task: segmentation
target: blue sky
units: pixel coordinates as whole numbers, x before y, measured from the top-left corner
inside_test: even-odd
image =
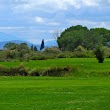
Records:
[[[6,33],[8,35],[5,40],[5,38],[0,38],[0,41],[7,40],[16,40],[16,39],[29,41],[35,43],[40,43],[43,38],[46,41],[50,41],[54,39],[54,33],[63,31],[65,28],[76,25],[81,25],[89,27],[87,28],[100,27],[104,27],[108,29],[110,29],[110,0],[0,0],[0,32]]]

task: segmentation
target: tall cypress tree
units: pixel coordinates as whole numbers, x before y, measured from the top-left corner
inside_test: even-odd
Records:
[[[44,38],[41,43],[40,49],[41,51],[44,47]]]

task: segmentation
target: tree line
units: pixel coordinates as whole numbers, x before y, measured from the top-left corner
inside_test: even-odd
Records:
[[[34,55],[35,57],[36,52],[38,52],[38,50],[36,46],[34,45],[33,44],[30,48],[27,44],[28,43],[22,43],[18,44],[18,43],[9,42],[5,44],[3,48],[5,49],[1,50],[0,51],[0,61],[11,61],[15,59],[22,60],[27,60],[25,61],[30,60]],[[41,43],[40,49],[41,51],[44,47],[44,41],[43,39]]]
[[[67,58],[84,57],[89,57],[87,58],[96,57],[100,61],[98,62],[102,62],[104,61],[104,57],[109,57],[110,59],[110,30],[103,28],[95,28],[89,29],[86,27],[80,25],[74,26],[73,26],[64,30],[59,37],[57,34],[57,37],[58,47],[54,47],[46,48],[44,50],[45,45],[44,43],[44,39],[42,40],[40,48],[40,52],[35,45],[33,45],[30,47],[25,43],[18,44],[9,42],[10,43],[5,44],[4,49],[5,50],[0,50],[0,61],[14,61],[18,60],[22,61],[37,60],[41,60],[57,58]]]
[[[110,47],[110,30],[103,28],[94,28],[88,29],[88,28],[81,25],[76,25],[78,26],[73,26],[64,30],[58,38],[57,40],[59,48],[64,51],[73,51],[79,46],[81,46],[87,49],[88,50],[94,50],[97,46],[101,45],[105,46]]]

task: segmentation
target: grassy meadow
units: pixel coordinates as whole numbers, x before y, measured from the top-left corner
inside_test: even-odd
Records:
[[[109,110],[110,108],[110,103],[109,105],[110,99],[110,77],[96,78],[89,78],[91,79],[83,78],[76,78],[70,77],[66,78],[56,77],[52,78],[54,77],[0,77],[0,110],[10,110],[8,109],[15,110]]]
[[[110,99],[110,67],[109,69],[110,63],[110,59],[105,59],[104,63],[100,64],[99,64],[95,58],[67,58],[65,59],[61,59],[39,60],[27,62],[22,62],[22,64],[27,68],[31,68],[29,69],[36,68],[40,70],[41,70],[52,67],[58,67],[71,66],[77,68],[77,70],[75,73],[73,72],[70,73],[70,76],[66,77],[33,77],[25,76],[27,77],[21,76],[0,76],[0,110],[52,110],[110,110],[110,103],[109,105]],[[0,62],[0,66],[1,64],[7,68],[15,67],[21,64],[21,62]]]

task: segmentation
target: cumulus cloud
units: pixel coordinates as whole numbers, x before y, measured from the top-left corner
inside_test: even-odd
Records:
[[[51,19],[44,18],[39,16],[36,16],[34,19],[34,21],[38,24],[40,24],[44,26],[44,25],[47,26],[59,26],[61,24],[58,22],[54,21]]]
[[[106,22],[99,21],[99,22],[88,20],[77,20],[76,19],[67,21],[70,25],[77,25],[77,24],[89,27],[90,28],[101,27],[110,28],[110,21]]]
[[[45,23],[45,20],[41,17],[37,16],[36,18],[35,16],[35,22],[38,23],[42,23],[40,24]]]
[[[0,26],[0,31],[5,30],[21,30],[26,28],[22,26],[21,26]]]
[[[20,12],[21,8],[23,10],[21,12],[25,11],[24,12],[28,11],[37,10],[42,10],[42,8],[48,12],[53,12],[51,11],[55,12],[53,11],[63,10],[67,10],[69,6],[71,6],[77,9],[79,9],[81,5],[80,2],[80,0],[53,0],[55,1],[51,0],[44,0],[36,2],[36,0],[26,0],[28,1],[24,4],[20,3],[22,4],[18,4],[14,7],[14,11],[15,10]]]
[[[61,24],[57,22],[50,22],[46,25],[55,26],[59,26]]]
[[[56,30],[61,30],[73,25],[78,25],[78,24],[86,26],[90,28],[93,27],[102,27],[109,28],[110,30],[110,17],[109,13],[110,5],[110,0],[0,0],[0,22],[1,28],[0,26],[0,31],[13,33],[18,36],[21,36],[18,38],[22,38],[22,35],[26,40],[31,39],[32,42],[38,42],[34,39],[40,40],[38,39],[44,38],[48,40],[50,36],[52,36],[53,31]]]
[[[17,4],[15,7],[15,11],[16,10],[20,11],[22,8],[22,12],[23,11],[38,10],[44,8],[42,9],[50,11],[59,10],[67,10],[70,6],[74,8],[79,9],[83,6],[90,6],[88,7],[93,6],[109,6],[110,8],[110,0],[41,0],[37,2],[35,1],[37,0],[21,0],[21,4]]]

